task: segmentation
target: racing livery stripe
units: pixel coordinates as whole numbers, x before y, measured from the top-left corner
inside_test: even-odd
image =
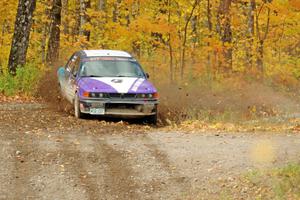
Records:
[[[137,78],[108,78],[105,77],[101,78],[93,78],[93,79],[106,84],[110,86],[115,89],[118,93],[128,93],[131,87],[137,83]],[[113,81],[115,80],[121,80],[119,81]],[[141,84],[140,82],[139,86]]]
[[[137,92],[137,91],[140,86],[140,85],[146,80],[141,78],[137,80],[131,89],[132,91]]]

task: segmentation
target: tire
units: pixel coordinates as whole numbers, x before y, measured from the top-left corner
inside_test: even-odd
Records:
[[[153,125],[157,125],[157,121],[158,115],[157,113],[154,115],[149,116],[144,119],[144,123],[150,124]]]
[[[74,101],[74,114],[76,118],[81,119],[85,118],[85,114],[80,111],[80,103],[78,95],[76,93]]]

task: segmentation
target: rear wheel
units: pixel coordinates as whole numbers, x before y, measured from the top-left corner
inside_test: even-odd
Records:
[[[85,114],[81,112],[80,107],[80,103],[78,95],[76,93],[74,103],[74,113],[75,117],[81,119],[85,117]]]

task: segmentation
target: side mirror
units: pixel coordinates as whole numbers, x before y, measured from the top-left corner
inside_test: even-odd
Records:
[[[57,70],[58,74],[58,75],[63,76],[64,76],[65,72],[65,68],[63,67],[59,67],[58,72]]]
[[[72,74],[75,79],[77,76],[77,71],[74,71]]]
[[[146,78],[149,79],[150,77],[150,76],[147,72],[146,74]]]

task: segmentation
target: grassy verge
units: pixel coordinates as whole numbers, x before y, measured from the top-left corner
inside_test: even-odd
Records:
[[[4,72],[0,77],[0,93],[1,93],[6,96],[13,96],[17,95],[22,96],[31,96],[35,94],[37,89],[38,83],[41,78],[43,74],[43,70],[37,67],[33,64],[28,64],[23,67],[18,68],[15,76],[10,75],[8,72]]]
[[[267,171],[255,171],[248,174],[244,177],[240,179],[237,183],[231,184],[235,187],[227,187],[221,195],[222,199],[235,199],[240,196],[249,197],[252,199],[276,199],[280,200],[282,199],[295,200],[300,199],[300,164],[290,164],[281,168],[272,169]]]

